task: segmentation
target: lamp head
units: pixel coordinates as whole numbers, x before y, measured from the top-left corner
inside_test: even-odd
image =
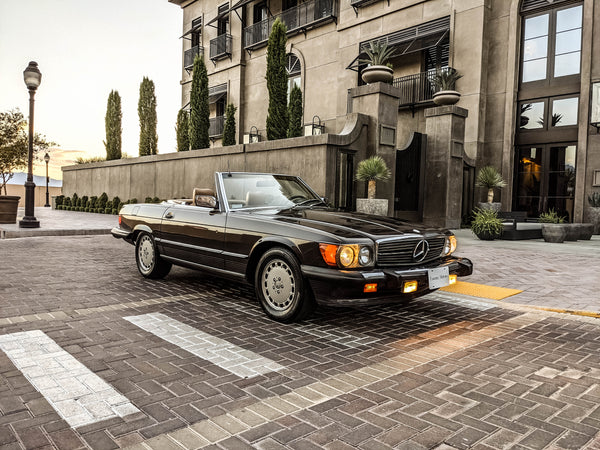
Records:
[[[49,163],[50,159],[50,157],[48,153],[46,153],[44,157],[44,161],[47,163]]]
[[[41,82],[41,78],[42,74],[38,68],[38,64],[34,61],[30,61],[29,64],[23,73],[24,77],[24,81],[26,85],[29,90],[36,90],[39,86]]]

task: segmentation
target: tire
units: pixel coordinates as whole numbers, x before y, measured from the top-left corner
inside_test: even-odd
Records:
[[[312,291],[302,276],[299,263],[295,257],[289,250],[282,248],[272,248],[263,255],[258,263],[255,275],[255,286],[256,294],[264,311],[271,319],[284,323],[290,323],[302,320],[313,312],[316,306]]]
[[[165,277],[170,272],[172,264],[162,259],[157,250],[156,244],[152,235],[146,232],[143,232],[138,235],[136,242],[135,249],[136,262],[138,270],[143,277],[151,279],[160,279]]]

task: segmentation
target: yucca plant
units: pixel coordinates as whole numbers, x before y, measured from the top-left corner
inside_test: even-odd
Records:
[[[371,65],[386,65],[391,57],[394,55],[394,49],[389,47],[385,41],[382,40],[378,41],[371,41],[369,44],[369,48],[365,50],[366,58],[358,60],[361,63],[365,63]]]
[[[374,156],[362,161],[358,165],[356,175],[356,180],[361,181],[368,181],[368,199],[374,199],[376,192],[376,181],[384,181],[390,178],[390,172],[384,160],[379,156]]]
[[[487,188],[488,190],[487,202],[492,204],[494,197],[494,188],[504,188],[507,184],[502,177],[498,170],[491,166],[484,166],[479,172],[477,176],[476,183],[477,186]]]
[[[557,212],[552,208],[551,208],[545,213],[540,213],[538,221],[541,223],[552,223],[556,224],[565,222],[565,217],[561,216],[559,216]]]

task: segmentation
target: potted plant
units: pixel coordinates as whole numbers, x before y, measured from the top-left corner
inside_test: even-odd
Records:
[[[436,91],[433,96],[433,100],[436,105],[451,105],[457,103],[460,98],[460,94],[455,88],[456,81],[462,77],[454,68],[446,68],[437,71],[433,81]]]
[[[555,210],[551,208],[547,213],[541,213],[538,220],[541,224],[543,237],[546,242],[557,243],[563,243],[567,235],[567,229],[564,224],[565,219],[557,214]]]
[[[587,196],[589,205],[588,212],[589,221],[594,224],[594,234],[600,234],[600,192],[595,192]]]
[[[478,238],[482,240],[493,240],[502,236],[503,229],[502,220],[498,216],[496,210],[484,209],[476,209],[473,214],[473,218],[471,222],[471,229]]]
[[[388,180],[390,176],[390,172],[384,160],[379,156],[374,156],[362,161],[358,165],[356,175],[356,181],[368,181],[368,199],[357,198],[357,211],[372,214],[383,215],[387,215],[388,203],[388,199],[376,199],[376,182]]]
[[[383,41],[371,41],[369,44],[369,48],[365,50],[366,58],[358,60],[361,63],[369,64],[362,72],[361,76],[364,82],[369,84],[377,82],[383,82],[390,83],[393,79],[393,67],[388,61],[394,55],[394,50],[388,47],[387,43]]]
[[[506,186],[507,184],[497,169],[491,166],[486,166],[481,168],[477,175],[476,182],[476,186],[487,188],[487,203],[479,203],[479,209],[492,209],[496,211],[500,210],[500,202],[494,202],[494,188],[500,189]]]

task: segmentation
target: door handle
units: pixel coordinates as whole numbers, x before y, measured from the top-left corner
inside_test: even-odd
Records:
[[[172,212],[168,212],[164,217],[164,218],[169,219],[173,218],[173,216]]]

